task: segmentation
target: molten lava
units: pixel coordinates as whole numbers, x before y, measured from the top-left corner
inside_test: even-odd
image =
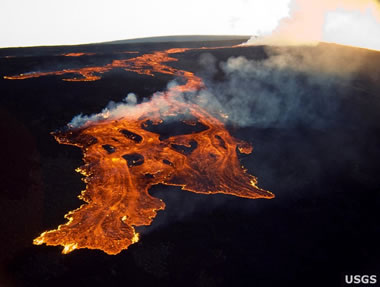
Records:
[[[274,198],[273,194],[257,187],[257,181],[255,177],[247,173],[238,160],[237,151],[248,154],[253,148],[248,144],[232,137],[219,119],[191,101],[185,102],[178,96],[184,92],[188,93],[203,88],[203,82],[191,72],[173,68],[163,63],[178,60],[168,55],[186,51],[188,49],[170,49],[125,60],[116,60],[104,67],[85,68],[71,71],[81,74],[85,80],[97,78],[94,73],[101,73],[116,67],[121,67],[129,71],[152,76],[156,73],[170,74],[184,78],[187,83],[170,88],[165,93],[156,93],[150,101],[135,105],[126,105],[122,114],[102,114],[95,120],[87,122],[79,128],[68,126],[66,130],[53,133],[59,143],[77,146],[82,148],[84,165],[76,170],[85,176],[86,189],[78,197],[87,203],[65,215],[68,221],[54,230],[44,232],[34,240],[34,244],[61,245],[65,254],[79,248],[99,249],[109,254],[117,254],[139,240],[134,226],[150,225],[158,210],[166,208],[164,202],[148,193],[150,187],[159,184],[178,186],[185,190],[197,193],[209,194],[222,193],[248,198]],[[53,73],[61,75],[67,72],[61,71]]]
[[[184,76],[185,71],[177,70],[169,66],[162,64],[164,63],[178,60],[169,56],[169,54],[181,53],[189,49],[183,48],[171,49],[164,51],[158,51],[151,54],[147,54],[130,59],[118,60],[120,59],[114,60],[109,64],[102,66],[97,66],[74,69],[65,69],[57,71],[43,72],[33,72],[12,76],[4,76],[4,79],[13,80],[20,80],[33,78],[37,78],[43,76],[50,76],[75,75],[80,75],[81,77],[64,78],[63,81],[94,81],[102,79],[99,74],[102,74],[116,68],[121,68],[127,71],[135,72],[141,74],[152,76],[156,73],[161,73],[179,76]]]
[[[96,54],[94,53],[88,53],[81,52],[77,53],[68,53],[62,54],[62,56],[73,57],[87,56],[91,56]]]

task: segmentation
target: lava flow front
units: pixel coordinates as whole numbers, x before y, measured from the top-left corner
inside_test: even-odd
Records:
[[[178,186],[187,191],[208,194],[222,193],[248,198],[274,198],[273,194],[257,187],[256,178],[248,173],[240,164],[237,155],[237,151],[248,154],[252,149],[250,145],[231,136],[222,122],[218,118],[191,101],[181,101],[179,95],[184,92],[188,93],[203,88],[203,82],[191,72],[180,70],[162,64],[176,59],[168,55],[185,51],[185,49],[172,49],[148,54],[127,60],[115,60],[112,64],[95,70],[103,72],[115,67],[120,67],[142,74],[166,73],[184,78],[187,83],[173,87],[162,93],[156,93],[150,101],[135,105],[124,105],[124,113],[98,115],[95,120],[90,120],[77,129],[69,125],[65,130],[53,133],[59,143],[77,146],[82,148],[84,165],[76,170],[85,176],[86,188],[79,197],[87,203],[65,215],[68,222],[51,231],[44,232],[34,240],[34,244],[64,245],[63,254],[78,248],[101,249],[108,254],[117,254],[139,240],[134,226],[150,225],[157,211],[165,208],[164,202],[148,193],[150,187],[159,184]],[[79,70],[75,70],[87,79],[95,75]]]

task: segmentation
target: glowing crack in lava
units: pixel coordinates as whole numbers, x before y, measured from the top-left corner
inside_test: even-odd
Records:
[[[90,120],[77,129],[70,125],[64,130],[53,133],[59,143],[77,146],[82,148],[84,165],[76,170],[85,176],[86,189],[78,197],[87,203],[65,215],[68,221],[54,230],[44,232],[34,240],[34,244],[62,245],[65,254],[79,248],[99,249],[109,254],[117,254],[139,240],[134,226],[150,225],[158,210],[162,210],[166,207],[163,201],[150,195],[147,190],[154,185],[161,184],[179,186],[184,190],[206,194],[223,193],[248,198],[274,198],[273,194],[258,187],[256,178],[248,173],[239,163],[237,151],[248,154],[253,150],[250,145],[231,136],[221,121],[196,104],[190,101],[184,102],[177,96],[184,92],[190,92],[203,88],[203,82],[191,72],[176,69],[162,64],[176,59],[169,57],[169,54],[185,51],[185,49],[171,49],[166,51],[143,55],[130,60],[120,61],[120,65],[141,74],[154,75],[155,72],[177,75],[186,79],[186,83],[169,88],[166,92],[156,93],[150,101],[135,105],[125,105],[122,115],[98,114],[95,120]],[[170,136],[161,132],[170,129]]]

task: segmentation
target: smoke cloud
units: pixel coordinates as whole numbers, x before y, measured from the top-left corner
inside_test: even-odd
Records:
[[[260,60],[250,60],[242,56],[229,58],[226,62],[221,62],[218,67],[223,73],[225,78],[221,81],[217,81],[211,76],[218,66],[217,61],[211,54],[203,55],[200,59],[201,65],[207,67],[204,78],[207,89],[200,92],[197,99],[198,104],[210,111],[217,112],[221,111],[228,115],[230,124],[241,127],[252,126],[259,128],[279,127],[293,127],[300,124],[315,128],[323,128],[332,125],[336,120],[338,113],[340,101],[346,96],[347,89],[351,87],[350,81],[356,77],[361,66],[363,58],[358,52],[354,57],[350,48],[325,45],[321,45],[317,47],[294,47],[290,48],[280,47],[266,47],[267,58]]]
[[[322,0],[318,1],[300,0],[293,0],[290,4],[291,11],[290,16],[281,20],[276,28],[272,33],[258,37],[252,37],[246,44],[288,45],[314,45],[321,41],[338,43],[346,45],[357,46],[371,49],[380,50],[380,2],[371,0]]]
[[[147,102],[155,106],[159,106],[163,108],[163,109],[169,107],[167,102],[162,96],[161,98],[162,93],[158,92],[153,95],[151,99],[146,99],[141,103],[137,105],[137,95],[133,93],[128,93],[127,97],[120,102],[121,103],[116,103],[112,101],[108,103],[108,104],[100,113],[91,115],[86,115],[80,114],[76,116],[72,119],[68,125],[68,127],[73,128],[77,128],[84,127],[95,122],[106,120],[111,120],[126,117],[134,117],[137,111],[140,113],[144,111],[148,112],[151,105],[147,105]]]
[[[226,124],[238,127],[250,127],[256,129],[276,128],[291,132],[297,140],[301,140],[302,136],[294,132],[301,125],[313,130],[345,127],[349,116],[342,109],[343,102],[352,101],[350,97],[354,89],[352,82],[360,73],[362,66],[369,67],[364,60],[368,51],[328,44],[321,44],[314,47],[264,47],[266,56],[255,60],[243,56],[233,57],[221,62],[210,53],[200,54],[199,63],[203,67],[199,74],[207,87],[199,92],[176,93],[176,100],[198,104],[202,108],[217,116],[222,113],[228,116]],[[152,226],[137,229],[145,234],[165,225],[185,218],[202,210],[209,210],[223,206],[227,200],[230,201],[227,196],[221,195],[207,198],[207,207],[201,197],[194,199],[189,205],[186,196],[179,196],[174,187],[166,187],[162,192],[159,185],[154,192],[154,196],[162,198],[175,216],[171,217],[165,212],[159,213]],[[162,92],[157,92],[150,98],[138,103],[136,94],[131,93],[120,103],[110,102],[101,113],[89,116],[78,115],[70,123],[70,127],[82,127],[92,123],[106,119],[114,119],[131,116],[145,112],[147,115],[152,107],[159,107],[164,111],[174,102],[169,102]],[[312,157],[312,163],[308,160],[299,160],[297,172],[302,173],[303,177],[295,179],[294,174],[284,172],[282,179],[276,172],[281,168],[277,157],[269,158],[262,162],[262,174],[258,176],[261,182],[267,180],[269,189],[277,192],[275,182],[282,182],[282,185],[300,188],[308,185],[310,181],[320,178],[320,163],[317,157]],[[355,160],[360,157],[357,151],[343,145],[350,135],[340,140],[344,157]],[[270,147],[270,154],[281,155],[289,152],[294,147],[288,144],[277,147],[277,142]],[[297,149],[305,153],[314,155],[312,146],[297,145]],[[168,84],[167,89],[173,91],[178,84],[175,80]],[[253,206],[258,209],[260,204],[249,202],[246,209],[251,211]],[[247,51],[252,51],[263,47],[248,47]],[[239,209],[243,208],[239,202]]]

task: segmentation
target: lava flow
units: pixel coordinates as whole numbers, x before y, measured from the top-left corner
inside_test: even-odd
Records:
[[[88,53],[80,52],[76,53],[72,52],[74,53],[68,53],[62,54],[62,56],[73,57],[89,56],[95,55],[95,53]]]
[[[73,69],[65,69],[56,71],[42,72],[35,72],[25,73],[13,76],[4,76],[4,79],[13,80],[21,80],[33,78],[37,78],[43,76],[79,75],[82,77],[72,77],[62,79],[65,81],[94,81],[102,79],[99,74],[102,74],[116,68],[121,68],[127,71],[135,72],[139,74],[143,74],[153,76],[155,72],[179,76],[184,76],[185,71],[177,70],[162,63],[176,61],[178,60],[175,58],[169,57],[169,54],[181,53],[189,49],[185,48],[175,48],[164,51],[158,51],[151,54],[147,54],[130,59],[114,60],[109,64],[102,66],[96,66]],[[133,51],[127,53],[134,53]]]
[[[171,49],[166,51],[152,53],[124,61],[114,61],[112,67],[119,66],[141,74],[165,73],[182,77],[187,80],[185,84],[173,87],[162,93],[156,93],[150,101],[135,105],[125,105],[122,113],[99,114],[96,120],[90,120],[77,129],[70,125],[64,130],[53,133],[58,143],[76,146],[82,148],[84,165],[76,170],[85,176],[86,189],[78,197],[87,203],[65,215],[68,222],[59,226],[56,230],[46,231],[34,240],[34,244],[59,245],[64,246],[63,253],[67,253],[79,248],[99,249],[109,254],[117,254],[139,240],[134,226],[150,225],[157,211],[166,208],[163,201],[150,195],[148,191],[154,185],[161,184],[179,186],[184,190],[206,194],[223,193],[248,198],[274,198],[273,194],[257,187],[257,181],[255,177],[247,173],[238,160],[237,151],[248,154],[253,150],[249,144],[232,137],[219,119],[191,101],[185,102],[177,96],[184,92],[188,93],[203,88],[203,82],[191,72],[176,69],[162,64],[176,59],[169,57],[170,54],[182,52],[186,49]]]

